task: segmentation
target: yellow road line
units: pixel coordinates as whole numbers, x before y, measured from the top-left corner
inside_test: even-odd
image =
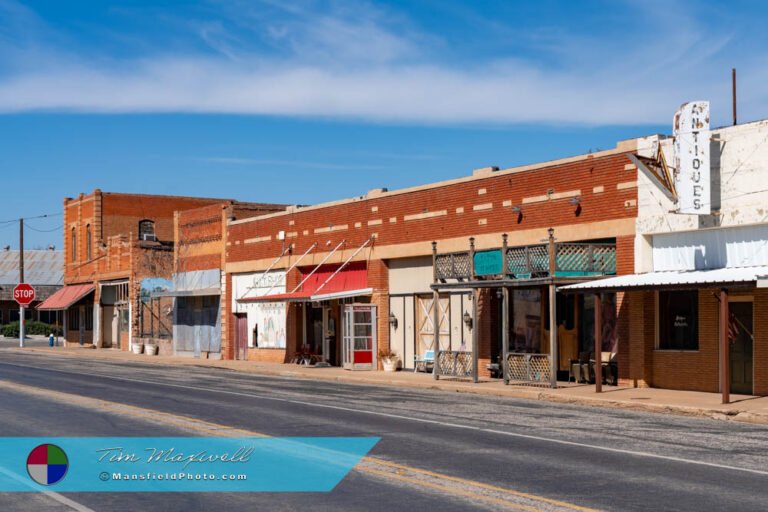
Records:
[[[475,500],[480,500],[496,504],[501,505],[507,508],[512,508],[529,512],[541,512],[541,509],[535,508],[520,504],[511,503],[502,499],[489,497],[436,484],[417,480],[400,475],[390,473],[383,471],[370,468],[362,468],[361,470],[368,473],[378,474],[387,478],[391,478],[404,481],[411,484],[415,484],[421,487],[428,487],[437,490],[447,492],[451,494],[463,496]]]
[[[480,482],[474,481],[421,469],[417,469],[374,457],[366,457],[366,460],[370,460],[383,465],[427,475],[460,483],[468,484],[477,487],[479,487],[493,491],[502,492],[519,497],[542,502],[561,507],[567,508],[581,512],[595,512],[595,509],[583,507],[573,504],[523,492],[511,490]]]
[[[0,388],[33,395],[52,401],[60,401],[87,408],[98,408],[123,415],[127,413],[134,417],[165,425],[170,425],[211,436],[242,437],[273,437],[266,434],[238,428],[186,416],[64,392],[51,390],[0,379]],[[376,457],[368,456],[361,459],[366,463],[424,476],[432,479],[445,480],[471,487],[579,512],[598,512],[594,509],[580,506],[570,503],[500,487],[476,481],[403,465]],[[424,486],[462,496],[531,512],[539,509],[516,503],[511,503],[502,499],[440,485],[400,474],[359,465],[357,470],[407,482],[416,486]]]

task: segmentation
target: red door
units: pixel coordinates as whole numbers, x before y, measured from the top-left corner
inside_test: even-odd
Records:
[[[239,313],[235,315],[235,351],[234,358],[240,360],[247,360],[248,341],[247,314]]]

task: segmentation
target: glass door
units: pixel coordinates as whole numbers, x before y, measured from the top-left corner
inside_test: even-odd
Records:
[[[376,306],[365,304],[344,305],[343,362],[343,368],[351,370],[370,370],[376,368],[376,348],[377,344],[376,335]]]

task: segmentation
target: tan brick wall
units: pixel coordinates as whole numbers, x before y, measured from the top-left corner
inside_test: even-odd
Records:
[[[282,363],[287,362],[286,357],[287,349],[275,349],[253,348],[248,348],[248,360],[254,361],[274,363]]]
[[[719,391],[719,375],[718,364],[719,358],[718,335],[718,319],[719,303],[712,290],[700,290],[698,320],[699,347],[697,351],[679,351],[653,350],[652,386],[659,388],[714,392]]]
[[[653,310],[655,302],[653,292],[641,292],[627,292],[624,296],[629,298],[629,310],[628,332],[629,336],[628,351],[628,373],[625,377],[638,387],[650,386],[652,379],[652,368],[650,362],[653,348],[655,327]]]

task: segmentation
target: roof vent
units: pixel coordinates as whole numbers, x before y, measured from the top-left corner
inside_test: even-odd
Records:
[[[368,191],[365,197],[370,198],[377,197],[389,191],[388,190],[387,188],[375,188]]]
[[[479,169],[474,169],[472,175],[475,176],[481,176],[490,175],[490,174],[499,170],[499,167],[495,166],[487,166],[489,167],[477,168]]]

